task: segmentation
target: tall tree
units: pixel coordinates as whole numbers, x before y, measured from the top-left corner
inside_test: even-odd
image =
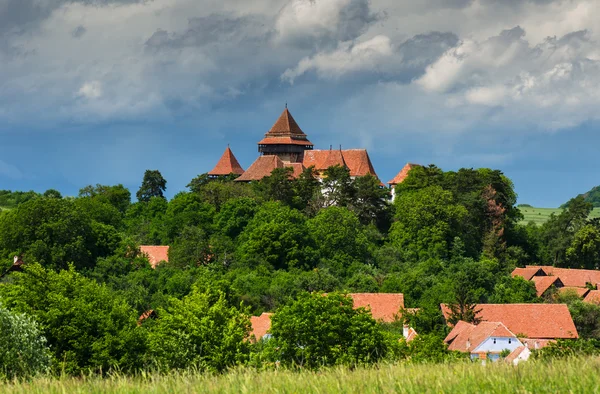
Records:
[[[163,194],[166,189],[166,185],[167,181],[163,177],[159,170],[146,170],[144,176],[141,186],[136,194],[137,197],[140,202],[147,202],[153,197],[159,197],[164,198],[164,194]]]

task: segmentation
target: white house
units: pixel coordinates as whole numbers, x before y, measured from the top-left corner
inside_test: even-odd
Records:
[[[482,322],[477,325],[471,324],[460,320],[444,340],[448,345],[449,350],[453,350],[470,353],[472,359],[477,359],[494,361],[498,360],[503,352],[508,356],[516,349],[525,346],[502,322]]]

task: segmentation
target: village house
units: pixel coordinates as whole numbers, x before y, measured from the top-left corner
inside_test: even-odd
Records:
[[[150,264],[152,268],[156,268],[157,265],[161,262],[169,262],[168,258],[169,246],[162,246],[140,245],[140,253],[146,257],[147,257]]]
[[[450,350],[470,353],[471,359],[475,359],[497,361],[504,352],[506,357],[519,348],[525,348],[525,346],[502,322],[482,322],[476,325],[462,321],[459,321],[444,340]],[[528,356],[522,355],[521,359]],[[523,352],[520,350],[519,355]]]
[[[595,270],[575,269],[560,268],[549,266],[527,266],[524,268],[515,268],[511,275],[514,277],[519,276],[529,281],[533,281],[536,287],[537,295],[541,297],[547,295],[555,289],[560,292],[565,292],[569,291],[574,293],[584,300],[592,288],[597,288],[598,283],[600,283],[600,271]]]
[[[566,304],[477,304],[474,309],[478,312],[476,316],[483,322],[500,322],[510,331],[521,338],[525,338],[533,340],[542,340],[571,339],[578,338],[578,333],[568,308]],[[448,321],[451,315],[450,309],[447,305],[443,304],[441,306],[444,317]],[[540,345],[546,342],[539,342]]]
[[[408,177],[409,173],[412,169],[416,167],[420,167],[421,166],[417,164],[407,163],[402,169],[393,179],[388,182],[388,184],[391,189],[391,193],[392,201],[394,201],[396,196],[395,188],[396,186],[397,185],[401,183]]]
[[[348,295],[353,299],[353,308],[367,308],[371,313],[372,317],[376,320],[387,323],[393,322],[400,318],[400,313],[404,306],[404,298],[403,294],[381,293],[353,293]],[[268,330],[270,329],[272,313],[264,313],[259,316],[251,316],[252,332],[256,340],[265,339],[269,338]],[[411,341],[417,336],[417,332],[411,327],[403,326],[403,336],[407,342]]]

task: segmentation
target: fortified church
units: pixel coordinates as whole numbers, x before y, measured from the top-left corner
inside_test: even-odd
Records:
[[[366,149],[341,149],[315,150],[313,145],[292,116],[286,106],[283,112],[271,128],[258,143],[258,151],[260,155],[247,170],[243,169],[228,146],[218,163],[207,175],[215,177],[233,174],[240,176],[234,181],[241,182],[256,181],[270,175],[273,169],[291,167],[293,170],[293,176],[298,177],[304,169],[314,166],[318,178],[323,178],[323,172],[329,167],[338,165],[348,168],[352,178],[368,175],[372,175],[378,178]],[[391,188],[404,180],[415,164],[407,164],[397,176],[388,183]]]

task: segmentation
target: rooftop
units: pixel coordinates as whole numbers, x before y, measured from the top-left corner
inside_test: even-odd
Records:
[[[157,265],[162,261],[168,262],[168,256],[169,246],[158,246],[140,245],[140,252],[147,257],[152,268],[156,268]]]
[[[393,179],[388,182],[389,185],[396,185],[401,183],[408,177],[410,170],[411,170],[416,167],[420,167],[421,166],[417,164],[407,163],[402,169]]]
[[[262,339],[264,335],[266,335],[271,326],[271,319],[272,313],[263,313],[259,316],[251,316],[251,324],[252,330],[251,334],[255,336],[256,340]]]
[[[516,338],[516,335],[512,332],[501,322],[482,322],[476,325],[462,321],[459,321],[453,329],[444,340],[449,346],[447,349],[466,352],[472,352],[487,339],[491,337],[502,338]]]
[[[227,147],[225,151],[216,165],[207,175],[219,176],[223,176],[231,174],[241,175],[245,172],[229,147]]]
[[[397,293],[353,293],[348,295],[353,299],[354,308],[364,307],[370,309],[372,317],[377,320],[381,320],[385,322],[393,322],[400,311],[404,306],[404,298],[403,294]]]
[[[528,338],[537,339],[578,338],[578,333],[566,304],[478,304],[475,309],[480,311],[477,316],[484,321],[501,322],[512,332],[518,335],[523,335]],[[451,313],[449,308],[445,304],[441,304],[442,311],[447,321]]]

